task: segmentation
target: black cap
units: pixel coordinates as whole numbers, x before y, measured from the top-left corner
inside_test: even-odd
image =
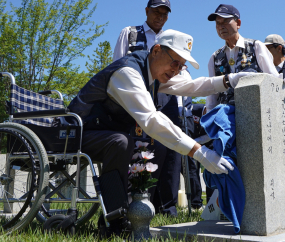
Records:
[[[238,17],[236,18],[240,19],[240,14],[238,10],[233,6],[232,5],[220,4],[216,10],[215,9],[215,13],[213,13],[208,16],[208,20],[211,21],[215,21],[217,16],[217,15],[223,18]]]
[[[147,6],[148,7],[155,8],[161,6],[166,6],[169,10],[170,13],[171,11],[170,1],[168,0],[149,0]]]

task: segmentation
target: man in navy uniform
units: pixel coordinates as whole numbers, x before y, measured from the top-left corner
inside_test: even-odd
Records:
[[[262,41],[244,38],[238,32],[241,26],[240,12],[232,5],[220,4],[214,13],[210,14],[208,17],[208,21],[215,21],[217,34],[221,39],[225,40],[225,45],[213,53],[208,63],[209,77],[225,75],[226,80],[234,73],[249,71],[268,73],[278,77],[280,77],[274,66],[272,56]],[[230,87],[226,92],[214,94],[207,97],[206,101],[207,113],[217,105],[221,103],[234,105],[234,95],[233,88]]]
[[[285,77],[285,46],[285,42],[283,38],[279,35],[275,34],[272,34],[267,36],[264,43],[273,56],[273,61],[277,71],[281,75],[284,80]]]

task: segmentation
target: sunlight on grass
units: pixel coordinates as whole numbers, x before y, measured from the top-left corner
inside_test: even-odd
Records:
[[[35,241],[44,242],[52,241],[69,242],[78,242],[101,241],[119,241],[124,241],[124,239],[117,236],[104,240],[99,240],[97,233],[97,221],[101,213],[101,208],[99,208],[97,212],[88,223],[87,223],[78,230],[75,236],[71,237],[62,233],[44,234],[42,231],[42,224],[35,219],[33,221],[23,232],[19,233],[15,232],[14,234],[10,235],[6,235],[2,233],[0,236],[0,241],[6,242],[14,242],[18,241],[25,242]],[[197,210],[192,210],[191,216],[188,215],[188,210],[184,208],[177,207],[178,213],[178,217],[167,217],[166,215],[156,214],[151,223],[151,227],[155,227],[173,224],[183,223],[196,221],[200,221],[202,220],[200,216],[202,212]],[[187,239],[181,240],[177,238],[172,238],[169,234],[168,237],[159,239],[155,238],[148,240],[155,242],[161,241],[164,242],[185,241]],[[195,242],[196,241],[195,237],[192,241]]]

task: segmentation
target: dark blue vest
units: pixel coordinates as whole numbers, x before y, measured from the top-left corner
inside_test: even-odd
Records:
[[[236,62],[237,64],[235,69],[235,73],[241,72],[244,71],[251,71],[262,72],[262,71],[259,66],[256,57],[254,47],[255,40],[245,38],[244,41],[245,48],[239,48],[238,56]],[[214,56],[214,60],[215,76],[226,75],[224,74],[229,74],[232,72],[225,51],[226,46],[225,46],[215,52]],[[229,88],[226,92],[220,93],[219,98],[220,103],[234,105],[234,90],[233,88]]]
[[[139,25],[141,26],[131,26],[130,28],[130,32],[128,36],[129,44],[129,53],[139,50],[147,50],[147,41],[143,25]]]
[[[147,67],[147,63],[148,51],[137,51],[114,62],[91,78],[87,84],[83,87],[77,95],[71,102],[69,106],[70,111],[76,113],[82,118],[84,125],[84,130],[109,130],[129,132],[131,127],[135,125],[135,121],[125,110],[125,109],[110,98],[107,93],[107,87],[111,77],[115,71],[123,67],[131,67],[139,72],[143,80],[148,91],[149,91],[149,83]],[[157,92],[158,87],[155,91]]]

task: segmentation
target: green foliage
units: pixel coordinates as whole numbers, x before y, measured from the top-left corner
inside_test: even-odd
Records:
[[[132,193],[136,193],[136,192],[140,193],[147,192],[149,188],[150,188],[156,185],[153,184],[155,183],[159,180],[151,177],[151,173],[145,170],[142,171],[134,174],[133,175],[129,180],[131,182],[132,186]]]
[[[8,114],[6,112],[5,101],[8,100],[8,92],[10,84],[10,83],[7,82],[3,80],[5,80],[5,78],[0,78],[0,93],[1,91],[0,100],[0,122],[4,122],[3,121],[8,119]]]
[[[88,73],[83,72],[79,73],[79,67],[75,67],[72,62],[77,58],[84,56],[83,52],[86,48],[91,46],[95,39],[104,33],[104,27],[108,24],[99,25],[95,25],[94,21],[90,21],[96,9],[97,4],[92,4],[92,0],[54,0],[52,4],[48,4],[45,0],[22,0],[21,7],[16,7],[11,4],[12,12],[5,12],[6,1],[0,0],[0,71],[12,73],[15,77],[17,84],[22,87],[37,92],[41,90],[48,90],[57,89],[62,92],[67,100],[71,99],[89,79]],[[3,112],[3,96],[0,105],[0,113],[2,120]],[[6,86],[0,85],[1,94],[6,92]]]
[[[158,179],[154,178],[151,177],[151,172],[154,172],[159,167],[155,164],[152,164],[152,163],[148,161],[154,157],[154,153],[148,151],[147,147],[148,143],[146,142],[137,141],[136,143],[136,147],[134,150],[134,154],[132,158],[130,172],[132,173],[130,177],[129,178],[130,183],[132,184],[131,189],[132,193],[144,193],[148,192],[148,189],[154,186]]]
[[[195,104],[206,104],[206,99],[204,98],[196,97],[192,99],[192,103]]]
[[[113,60],[112,55],[111,47],[109,42],[107,41],[103,42],[104,43],[100,42],[98,45],[98,46],[92,55],[94,58],[92,59],[89,55],[87,56],[91,62],[91,64],[90,65],[87,61],[86,64],[86,68],[88,69],[90,76],[90,78],[94,75],[96,74],[112,63]]]

